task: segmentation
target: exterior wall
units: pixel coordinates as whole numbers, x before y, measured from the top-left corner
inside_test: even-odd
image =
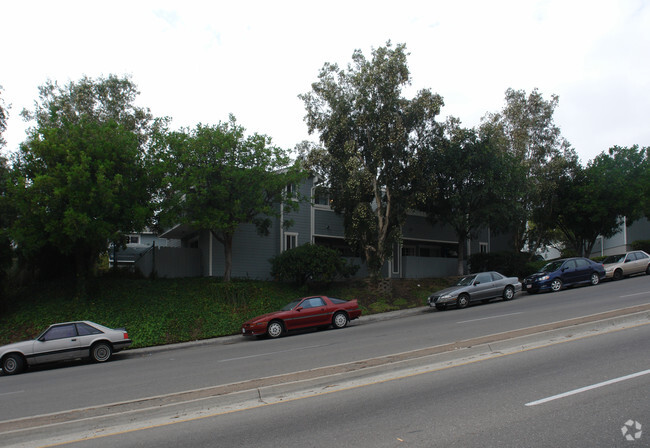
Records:
[[[624,222],[621,226],[619,232],[610,238],[604,238],[600,237],[596,242],[592,251],[591,256],[607,256],[626,252],[632,250],[631,243],[640,240],[650,240],[650,223],[645,217],[634,222],[628,227]]]

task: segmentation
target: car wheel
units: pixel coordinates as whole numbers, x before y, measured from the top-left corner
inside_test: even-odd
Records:
[[[623,274],[621,269],[616,269],[613,275],[613,280],[620,280],[623,278]]]
[[[505,288],[502,295],[504,301],[508,301],[513,299],[514,297],[515,292],[513,287],[509,285],[505,287]]]
[[[276,338],[282,335],[282,334],[284,330],[283,325],[278,321],[273,321],[268,324],[267,329],[267,333],[268,337],[272,338]]]
[[[2,366],[4,374],[9,375],[20,373],[24,370],[24,359],[20,355],[14,354],[9,354],[3,359]]]
[[[93,345],[90,352],[92,360],[99,363],[108,361],[112,354],[112,346],[108,343],[104,342],[100,342]]]
[[[551,289],[553,292],[557,292],[561,290],[563,285],[561,280],[556,278],[551,283]]]
[[[459,309],[461,309],[467,307],[469,303],[469,296],[466,294],[462,294],[458,297],[457,301],[457,305]]]
[[[445,304],[436,304],[435,307],[438,311],[443,311],[447,309],[447,305]]]
[[[337,312],[333,317],[332,322],[333,327],[336,329],[344,328],[348,323],[348,317],[345,313],[341,312]]]
[[[590,280],[590,284],[592,285],[596,285],[599,283],[600,279],[599,274],[595,272],[591,274]]]

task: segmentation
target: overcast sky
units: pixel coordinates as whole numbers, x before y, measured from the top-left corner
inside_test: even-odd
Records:
[[[361,49],[369,59],[372,50],[388,42],[407,44],[413,89],[429,88],[444,98],[441,120],[453,114],[467,127],[478,126],[483,115],[503,109],[506,88],[529,91],[537,87],[547,100],[554,93],[560,97],[554,120],[585,163],[611,146],[650,145],[650,7],[646,0],[555,0],[533,1],[518,0],[340,1],[198,1],[98,0],[70,1],[4,0],[0,7],[1,50],[0,55],[0,77],[5,103],[12,104],[6,137],[10,151],[25,139],[25,126],[18,114],[24,108],[32,108],[40,87],[48,78],[63,84],[88,76],[130,75],[140,90],[138,105],[149,107],[154,115],[172,117],[174,128],[226,121],[231,112],[248,131],[268,134],[276,144],[289,149],[304,139],[316,141],[318,136],[307,134],[304,103],[296,96],[309,91],[325,61],[347,66],[355,49]]]

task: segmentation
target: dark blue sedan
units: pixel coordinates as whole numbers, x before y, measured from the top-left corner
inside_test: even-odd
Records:
[[[605,278],[605,270],[602,264],[598,263],[586,258],[579,257],[555,260],[548,263],[539,271],[525,278],[523,282],[523,289],[529,293],[534,293],[547,290],[555,292],[560,291],[563,287],[581,284],[588,284],[595,285],[599,283],[601,279]]]

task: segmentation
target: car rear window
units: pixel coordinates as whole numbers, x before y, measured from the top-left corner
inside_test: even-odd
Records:
[[[348,301],[343,299],[338,298],[334,298],[330,297],[331,302],[335,304],[347,303],[346,302]]]
[[[83,323],[76,323],[78,333],[80,336],[96,334],[100,334],[103,333],[99,330],[87,324]]]

